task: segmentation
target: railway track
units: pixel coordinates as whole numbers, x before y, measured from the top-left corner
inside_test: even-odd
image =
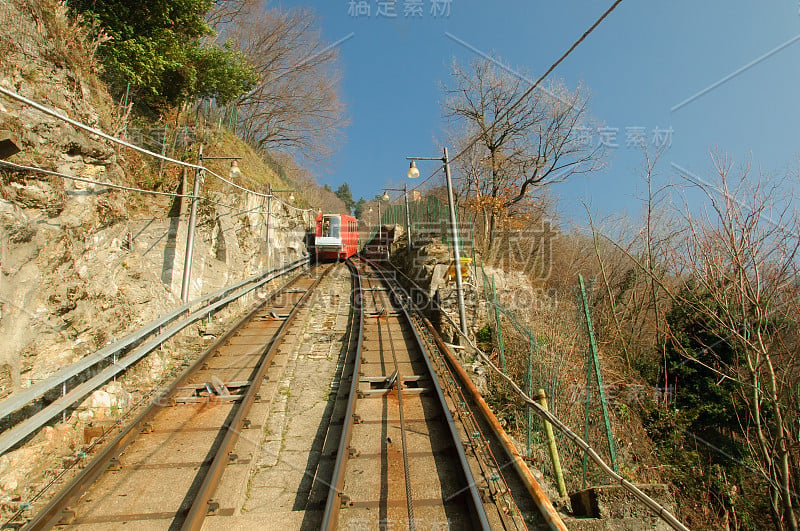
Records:
[[[532,500],[529,482],[514,468],[484,411],[462,390],[464,378],[430,323],[415,313],[401,287],[385,272],[366,260],[347,262],[352,279],[332,274],[321,297],[310,296],[330,270],[344,265],[322,265],[290,282],[226,333],[128,426],[119,429],[72,482],[24,527],[39,530],[56,525],[85,529],[109,529],[131,524],[138,529],[229,529],[234,528],[379,529],[546,529],[548,521]],[[313,399],[290,396],[293,389],[305,386]],[[349,301],[343,297],[348,284],[352,286]],[[320,395],[331,383],[326,397],[320,401]],[[274,494],[281,484],[282,497]]]
[[[481,430],[452,376],[434,361],[437,346],[421,320],[408,312],[402,291],[384,272],[365,260],[351,266],[356,274],[359,345],[352,358],[349,385],[340,387],[340,397],[347,405],[342,418],[343,426],[322,527],[326,529],[352,529],[371,528],[377,523],[380,528],[527,529],[530,522],[526,522]]]
[[[169,529],[199,529],[207,515],[224,510],[214,498],[225,468],[250,464],[233,451],[241,434],[258,429],[249,419],[250,410],[261,401],[261,389],[267,383],[265,377],[275,354],[293,320],[331,265],[324,265],[294,279],[248,315],[212,345],[196,363],[191,366],[93,458],[74,480],[25,525],[25,529],[45,529],[58,524],[82,528],[113,528],[129,523],[137,528]]]

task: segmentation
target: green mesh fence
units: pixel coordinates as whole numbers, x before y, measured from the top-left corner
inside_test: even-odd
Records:
[[[542,388],[551,397],[562,391],[558,376],[558,371],[549,363],[547,354],[541,347],[532,329],[524,324],[515,311],[505,306],[498,301],[493,279],[486,273],[482,262],[478,261],[473,252],[473,271],[476,279],[479,274],[482,281],[481,288],[477,293],[481,300],[487,307],[490,325],[493,331],[492,338],[493,347],[497,352],[498,365],[531,397],[537,389]],[[534,419],[529,409],[523,405],[518,405],[516,414],[510,415],[518,425],[513,427],[525,434],[527,453],[530,457],[533,445],[538,443],[539,434],[534,432]],[[551,411],[557,414],[555,401],[551,401]]]
[[[447,204],[432,195],[415,199],[409,198],[408,209],[411,226],[412,239],[415,245],[422,245],[433,242],[447,243],[452,246],[452,240],[449,229],[449,212]],[[406,226],[406,205],[402,195],[399,201],[384,205],[381,210],[380,223],[384,225],[395,225]],[[473,232],[472,227],[468,225],[458,224],[458,234],[461,256],[470,256],[473,252]],[[377,231],[376,227],[370,231],[372,236]]]

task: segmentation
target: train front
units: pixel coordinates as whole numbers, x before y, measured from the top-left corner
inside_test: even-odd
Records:
[[[343,245],[341,216],[334,214],[317,215],[315,245],[318,259],[329,259],[336,260],[342,258],[346,258]]]

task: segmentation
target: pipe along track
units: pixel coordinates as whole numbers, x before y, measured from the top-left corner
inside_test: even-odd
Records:
[[[83,470],[25,525],[25,529],[45,529],[57,524],[78,526],[136,524],[175,529],[199,529],[207,515],[223,510],[213,498],[226,466],[248,464],[232,452],[240,435],[256,429],[247,417],[250,407],[260,400],[259,391],[265,379],[272,358],[296,315],[314,289],[332,266],[326,265],[314,269],[308,274],[297,277],[242,319],[215,343],[90,461]]]
[[[381,528],[520,529],[559,528],[540,514],[517,470],[506,461],[500,462],[492,455],[502,446],[481,417],[483,413],[464,397],[441,352],[442,346],[422,318],[409,312],[406,295],[388,275],[367,260],[348,264],[354,273],[356,316],[351,333],[358,332],[357,346],[350,358],[349,385],[340,384],[338,400],[346,404],[341,435],[322,524],[323,529],[350,529],[373,528],[376,522]]]

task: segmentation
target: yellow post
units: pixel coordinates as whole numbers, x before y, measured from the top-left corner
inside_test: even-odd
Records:
[[[552,428],[550,421],[544,420],[545,431],[548,442],[548,447],[554,471],[556,477],[559,495],[562,497],[567,497],[567,491],[564,480],[559,456]],[[539,403],[544,410],[548,410],[547,397],[544,389],[539,389],[537,393],[533,398]]]

